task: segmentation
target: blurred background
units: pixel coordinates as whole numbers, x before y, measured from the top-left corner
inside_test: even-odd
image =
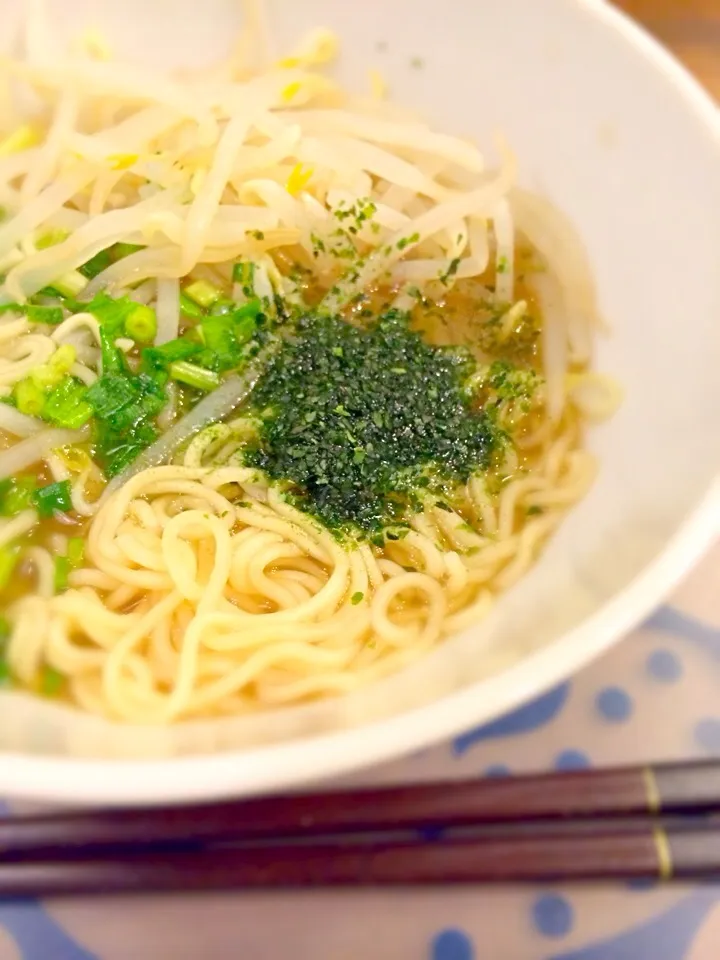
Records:
[[[641,22],[676,54],[720,101],[720,0],[615,0],[616,5]]]

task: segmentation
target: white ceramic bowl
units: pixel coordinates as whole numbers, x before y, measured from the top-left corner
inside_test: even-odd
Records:
[[[191,723],[157,731],[121,728],[16,694],[0,695],[0,794],[89,803],[178,801],[276,790],[338,774],[399,755],[492,718],[556,683],[611,646],[645,615],[700,554],[718,529],[720,515],[718,414],[720,405],[720,122],[715,106],[678,64],[633,24],[600,0],[393,1],[269,0],[279,50],[311,25],[329,25],[344,39],[340,75],[350,84],[366,84],[368,67],[382,70],[396,99],[422,109],[438,126],[488,142],[501,129],[517,152],[525,185],[545,194],[573,219],[590,255],[613,334],[598,347],[597,364],[623,381],[627,397],[620,414],[590,440],[602,462],[601,477],[587,500],[574,512],[533,572],[502,600],[490,621],[447,643],[411,670],[351,697],[250,719]],[[62,32],[99,24],[123,54],[165,63],[208,62],[227,47],[239,21],[238,0],[123,0],[48,0]],[[19,4],[1,0],[5,36]]]

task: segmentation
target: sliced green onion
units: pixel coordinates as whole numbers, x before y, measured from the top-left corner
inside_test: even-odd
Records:
[[[67,557],[70,565],[73,569],[79,567],[82,563],[84,559],[85,540],[81,537],[74,537],[69,539],[67,549]]]
[[[82,382],[71,376],[67,376],[51,391],[46,400],[43,412],[43,418],[60,426],[72,429],[77,429],[87,423],[93,414],[93,408],[87,399],[88,389]]]
[[[116,334],[111,333],[101,326],[100,331],[101,354],[102,362],[102,369],[104,373],[115,373],[123,371],[125,365],[123,352],[115,345]]]
[[[107,332],[119,335],[123,327],[125,318],[137,304],[127,296],[119,298],[113,298],[101,291],[91,301],[84,305],[84,309],[95,317]]]
[[[64,480],[36,489],[32,495],[32,500],[41,517],[50,517],[56,512],[66,513],[72,511],[71,486],[69,480]]]
[[[79,271],[75,270],[67,273],[54,281],[52,285],[61,295],[69,297],[76,297],[84,290],[87,285],[88,281]]]
[[[225,297],[222,297],[215,302],[211,307],[209,311],[211,316],[226,316],[232,314],[236,307],[235,301]]]
[[[79,272],[88,279],[92,279],[109,267],[112,261],[110,247],[100,251],[83,265],[79,267]]]
[[[232,317],[212,316],[205,318],[198,324],[198,328],[205,344],[221,368],[230,369],[238,365],[242,358],[242,352],[235,333]]]
[[[87,391],[86,398],[96,415],[104,419],[111,416],[123,407],[133,402],[136,398],[136,392],[129,377],[116,374],[103,374]]]
[[[54,563],[54,585],[56,593],[64,592],[68,588],[70,572],[80,566],[83,563],[85,542],[83,538],[77,537],[69,538],[67,549],[67,555],[56,557]]]
[[[175,361],[189,359],[198,355],[203,349],[202,345],[183,338],[178,338],[159,346],[143,349],[142,354],[142,363],[144,368],[150,372],[158,366],[164,367]]]
[[[233,321],[237,323],[247,317],[256,318],[262,311],[262,303],[258,298],[254,298],[234,310],[232,315]]]
[[[68,579],[71,567],[68,557],[63,556],[59,556],[54,559],[54,589],[55,593],[61,593],[68,589]]]
[[[48,364],[53,371],[63,376],[68,375],[77,358],[76,348],[70,344],[61,344],[49,360]]]
[[[17,383],[13,390],[13,395],[17,409],[22,413],[34,417],[38,417],[42,416],[46,403],[46,395],[43,389],[36,384],[31,378],[25,378]]]
[[[170,364],[169,371],[170,377],[175,380],[200,390],[208,392],[217,388],[221,382],[219,376],[215,373],[204,368],[188,362],[181,361]]]
[[[43,668],[40,679],[40,691],[43,696],[50,697],[56,697],[61,693],[65,680],[64,676],[52,667],[46,665]]]
[[[58,244],[62,242],[68,238],[70,234],[67,230],[60,228],[53,228],[38,239],[35,244],[37,250],[42,250]]]
[[[187,296],[182,291],[180,294],[180,311],[186,316],[192,319],[201,319],[204,315],[203,310]]]
[[[76,350],[71,344],[62,344],[55,352],[47,363],[31,371],[29,378],[36,386],[43,390],[57,386],[68,374],[76,360]]]
[[[136,252],[146,249],[144,246],[122,242],[114,244],[113,251],[113,256],[116,261],[124,258]]]
[[[141,442],[122,445],[115,447],[112,451],[106,458],[104,468],[106,475],[111,478],[123,472],[142,452],[149,443]]]
[[[206,280],[200,279],[191,283],[184,288],[185,295],[200,306],[205,308],[209,307],[218,300],[222,291]]]
[[[124,328],[126,335],[137,342],[144,343],[152,343],[157,333],[157,319],[155,311],[151,308],[142,304],[137,304],[131,312],[125,317]]]
[[[9,583],[17,562],[19,554],[19,549],[15,546],[5,546],[0,549],[0,590],[5,589]]]
[[[244,262],[242,261],[235,264],[232,271],[232,278],[233,282],[241,285],[246,296],[253,296],[253,291],[255,268],[255,264],[251,262]]]
[[[7,482],[8,486],[4,489],[0,498],[0,513],[4,516],[15,516],[32,506],[32,496],[36,488],[36,483],[33,477],[17,477]]]
[[[49,325],[57,325],[63,322],[64,318],[64,313],[62,307],[49,306],[27,305],[25,309],[26,318],[32,323],[41,323]]]

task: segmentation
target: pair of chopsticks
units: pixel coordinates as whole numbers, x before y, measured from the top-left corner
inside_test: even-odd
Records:
[[[155,891],[439,884],[468,884],[637,879],[697,879],[720,875],[720,824],[712,814],[720,812],[720,762],[708,761],[653,767],[557,773],[513,778],[436,782],[416,785],[310,793],[211,805],[35,815],[0,819],[0,897],[13,897]]]

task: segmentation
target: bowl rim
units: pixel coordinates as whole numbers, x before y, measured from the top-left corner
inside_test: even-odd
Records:
[[[437,743],[497,717],[564,680],[611,647],[642,621],[705,552],[720,530],[720,477],[716,477],[657,556],[622,590],[594,614],[544,648],[497,674],[433,702],[392,717],[315,737],[292,740],[273,745],[161,759],[93,759],[0,752],[0,796],[85,805],[102,803],[116,805],[177,803],[251,795],[296,787],[384,762]],[[587,14],[610,28],[654,69],[666,76],[683,96],[688,107],[706,127],[720,155],[720,110],[710,95],[674,56],[630,17],[604,0],[574,0]]]

